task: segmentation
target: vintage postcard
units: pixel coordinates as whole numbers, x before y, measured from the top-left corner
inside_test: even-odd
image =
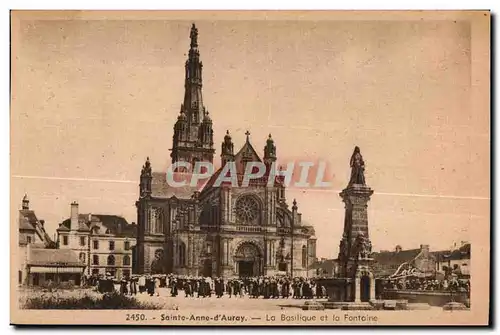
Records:
[[[177,325],[483,325],[489,324],[490,286],[490,17],[489,11],[282,11],[12,11],[11,18],[11,320],[12,324]]]

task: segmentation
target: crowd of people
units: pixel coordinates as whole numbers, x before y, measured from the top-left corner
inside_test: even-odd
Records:
[[[226,278],[216,278],[170,275],[136,275],[118,280],[108,274],[104,276],[93,276],[86,278],[87,285],[95,288],[102,293],[115,291],[119,286],[119,292],[125,295],[148,294],[152,296],[160,295],[160,288],[167,288],[166,293],[173,297],[181,295],[187,298],[205,298],[214,296],[218,298],[225,296],[232,298],[241,298],[247,296],[254,299],[260,298],[269,299],[289,298],[298,299],[327,298],[326,288],[319,280],[302,278],[276,277]]]
[[[440,280],[436,279],[418,278],[408,278],[394,279],[389,279],[383,282],[383,289],[400,290],[407,290],[430,291],[447,291],[466,292],[470,292],[470,279],[459,279],[455,277],[442,279]]]
[[[228,279],[218,278],[199,278],[176,276],[169,276],[169,286],[171,289],[171,295],[176,296],[178,290],[183,290],[186,297],[210,297],[213,293],[218,299],[225,295],[231,298],[240,298],[245,296],[256,299],[261,297],[265,299],[293,298],[298,299],[304,299],[321,298],[326,297],[326,288],[320,283],[314,279],[279,277],[267,277],[233,278]]]
[[[213,296],[219,298],[226,296],[234,299],[245,297],[256,299],[260,298],[267,299],[300,299],[327,298],[326,288],[321,278],[292,278],[284,276],[275,277],[269,276],[242,278],[217,278],[174,275],[133,275],[129,278],[118,280],[108,274],[104,276],[93,276],[86,278],[87,285],[94,287],[101,293],[117,291],[125,295],[147,294],[152,296],[166,295],[171,297],[182,296],[188,298],[208,298]],[[408,277],[396,279],[385,279],[377,283],[378,290],[402,290],[470,292],[470,280],[453,277],[440,280],[436,279]]]

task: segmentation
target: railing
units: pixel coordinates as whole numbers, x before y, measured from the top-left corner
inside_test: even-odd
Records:
[[[257,232],[261,232],[265,230],[261,227],[243,226],[236,226],[236,230],[242,232],[253,232],[251,233]]]
[[[269,231],[271,232],[275,231],[273,226],[249,226],[234,224],[229,225],[224,225],[220,226],[216,225],[202,225],[198,227],[202,231],[216,232],[217,231],[240,232],[257,233]],[[276,228],[276,232],[280,235],[289,235],[291,232],[291,228],[287,227]],[[188,226],[186,226],[181,228],[173,230],[173,233],[180,232],[187,230]]]

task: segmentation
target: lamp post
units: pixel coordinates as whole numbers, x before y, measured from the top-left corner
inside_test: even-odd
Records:
[[[297,203],[295,198],[293,201],[292,212],[291,231],[291,265],[290,270],[291,278],[295,277],[294,276],[293,274],[294,262],[294,233],[295,219],[297,211]]]

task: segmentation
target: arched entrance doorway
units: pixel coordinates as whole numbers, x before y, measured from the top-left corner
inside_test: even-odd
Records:
[[[203,277],[212,277],[212,259],[208,258],[207,258],[203,261],[203,268],[202,273]]]
[[[371,287],[369,287],[375,283],[371,283],[371,280],[369,276],[365,275],[361,277],[360,282],[360,298],[362,302],[367,302],[371,300],[369,299],[373,299],[376,297],[370,297]]]
[[[243,242],[237,249],[234,256],[234,259],[236,267],[236,271],[239,277],[249,277],[258,276],[262,274],[261,265],[262,254],[260,252],[259,248],[254,244],[250,242]]]

